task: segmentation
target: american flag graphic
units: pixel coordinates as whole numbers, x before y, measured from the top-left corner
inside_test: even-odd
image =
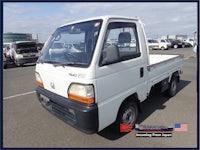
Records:
[[[175,124],[174,129],[175,132],[184,132],[188,131],[188,124],[183,124],[177,123],[179,124]]]

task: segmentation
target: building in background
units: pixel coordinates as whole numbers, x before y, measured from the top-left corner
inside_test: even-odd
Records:
[[[184,40],[188,39],[188,36],[186,35],[176,34],[178,35],[164,35],[160,38],[163,39],[175,39]]]
[[[172,39],[186,40],[188,37],[187,35],[183,35],[177,34],[179,35],[169,35],[169,38]]]
[[[17,41],[33,41],[32,36],[32,34],[26,33],[4,33],[3,36],[3,43],[9,43]]]

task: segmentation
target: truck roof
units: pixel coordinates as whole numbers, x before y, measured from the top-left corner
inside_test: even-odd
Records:
[[[70,22],[66,24],[59,26],[62,27],[63,27],[67,25],[74,24],[76,23],[89,21],[94,20],[103,19],[101,20],[115,19],[122,19],[137,20],[138,22],[139,18],[137,16],[133,17],[125,16],[111,15],[107,15],[105,16],[101,16],[89,18],[81,20]]]

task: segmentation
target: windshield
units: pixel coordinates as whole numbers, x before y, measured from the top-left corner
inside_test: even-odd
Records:
[[[151,39],[153,40],[148,40],[148,43],[158,43],[158,40],[155,40]]]
[[[39,57],[38,63],[49,63],[59,65],[64,65],[85,66],[89,66],[92,59],[93,54],[96,44],[100,30],[102,22],[102,20],[94,20],[92,21],[79,23],[66,26],[58,28],[53,34],[49,41],[45,47],[43,53],[40,58]]]

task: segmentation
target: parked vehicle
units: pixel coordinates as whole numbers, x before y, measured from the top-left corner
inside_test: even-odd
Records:
[[[171,46],[176,49],[176,48],[180,48],[184,46],[182,46],[183,44],[180,40],[172,39],[167,39],[171,42]]]
[[[17,66],[21,66],[28,63],[36,63],[37,60],[39,56],[39,51],[38,53],[36,42],[28,41],[16,41],[18,42],[14,42],[13,41],[12,46],[10,50],[10,56],[12,61],[13,59],[13,61],[16,65]]]
[[[191,43],[189,44],[193,46],[191,47],[195,46],[195,42],[194,39],[190,38],[189,38],[184,42]]]
[[[186,43],[179,39],[177,40],[180,45],[180,48],[185,48],[186,47]]]
[[[3,43],[3,53],[7,59],[10,59],[10,50],[12,43]]]
[[[193,50],[196,54],[197,52],[197,46],[196,44],[193,48]]]
[[[176,95],[177,84],[180,80],[180,75],[182,71],[183,56],[177,55],[172,55],[150,54],[148,49],[147,42],[142,22],[137,18],[118,16],[104,16],[70,23],[57,28],[43,48],[43,52],[36,64],[35,74],[37,86],[36,91],[39,100],[43,107],[76,128],[87,133],[95,133],[100,131],[112,124],[116,131],[120,132],[120,125],[125,124],[133,126],[136,122],[139,114],[140,104],[148,97],[152,87],[159,86],[160,92],[166,92],[169,97]],[[54,42],[59,42],[63,41],[70,43],[76,39],[84,43],[84,52],[71,52],[66,49],[53,50],[51,48]],[[118,47],[117,45],[123,45],[126,43],[130,43],[133,38],[135,41],[135,46]],[[118,44],[116,45],[107,44],[109,39],[117,39]]]
[[[66,44],[65,42],[64,46],[65,48],[73,53],[74,52],[83,52],[84,50],[84,45],[83,47],[82,43],[78,43]]]
[[[193,45],[191,43],[183,41],[184,47],[193,47]]]
[[[44,45],[44,43],[37,43],[37,50],[40,51],[41,51]]]
[[[171,42],[169,40],[165,39],[160,39],[159,42],[161,43],[165,43],[167,46],[167,48],[171,48]]]
[[[150,49],[154,49],[155,51],[155,49],[166,50],[168,49],[168,44],[164,42],[159,42],[158,40],[152,39],[148,39],[148,45]]]
[[[7,60],[4,54],[3,55],[3,68],[6,69],[7,67]]]

